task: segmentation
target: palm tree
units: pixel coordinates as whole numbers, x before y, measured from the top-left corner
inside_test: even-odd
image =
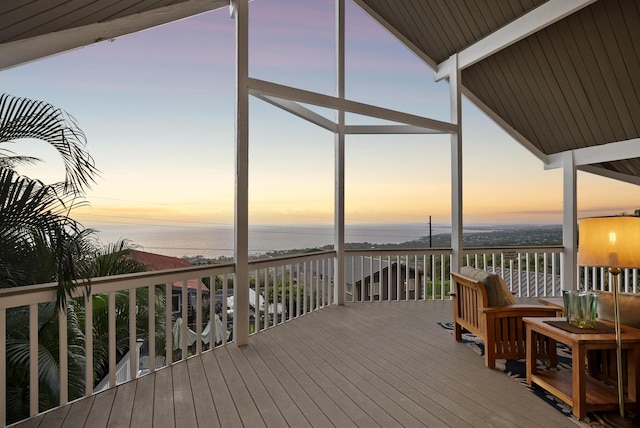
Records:
[[[59,308],[66,307],[66,297],[71,294],[79,283],[82,257],[82,243],[88,232],[78,223],[68,217],[69,210],[81,204],[85,189],[89,188],[98,172],[90,155],[84,149],[86,141],[84,134],[78,127],[74,119],[62,110],[44,102],[2,94],[0,98],[0,145],[27,138],[45,141],[55,148],[62,158],[65,166],[65,179],[62,183],[46,184],[34,179],[18,175],[14,168],[20,164],[36,162],[37,158],[18,156],[0,146],[0,288],[54,281],[58,284],[57,303]]]

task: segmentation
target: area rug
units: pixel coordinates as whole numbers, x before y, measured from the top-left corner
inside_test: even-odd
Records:
[[[551,406],[573,420],[578,426],[589,427],[605,427],[598,422],[596,415],[588,414],[586,418],[580,419],[576,417],[572,414],[572,408],[568,405],[554,396],[539,388],[531,386],[526,383],[526,359],[514,360],[497,359],[496,362],[496,369],[500,370],[508,376],[512,380],[517,382],[543,400]],[[571,349],[561,343],[557,343],[557,347],[558,363],[557,367],[550,367],[539,361],[537,362],[538,366],[538,370],[564,370],[571,369]],[[470,333],[462,333],[462,342],[472,349],[482,357],[484,354],[484,343],[477,337]],[[441,327],[449,331],[453,334],[453,322],[437,322]]]

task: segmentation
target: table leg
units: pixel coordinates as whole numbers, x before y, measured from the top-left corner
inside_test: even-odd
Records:
[[[573,414],[579,418],[584,418],[586,415],[586,401],[585,374],[586,365],[585,363],[586,351],[584,347],[577,345],[572,350],[572,388]]]
[[[526,381],[529,386],[532,382],[532,374],[536,367],[537,351],[535,346],[537,339],[537,334],[533,332],[531,327],[528,323],[526,326]]]

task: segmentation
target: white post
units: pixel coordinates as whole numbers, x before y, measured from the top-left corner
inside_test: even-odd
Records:
[[[337,118],[338,130],[335,136],[335,188],[334,195],[335,199],[334,214],[334,246],[336,253],[334,264],[334,302],[339,305],[343,305],[345,298],[345,242],[345,122],[345,113],[342,109],[336,112]],[[344,53],[345,41],[345,5],[344,0],[336,0],[336,96],[344,100],[345,92],[345,57]]]
[[[563,157],[563,252],[561,255],[561,286],[562,290],[577,289],[577,186],[577,177],[574,157],[572,151],[567,151]]]
[[[452,248],[451,271],[456,273],[459,269],[462,262],[462,236],[463,228],[462,205],[462,133],[461,94],[460,71],[457,66],[458,62],[457,54],[450,56],[450,87],[451,109],[451,122],[457,125],[457,132],[451,135],[451,163],[452,223],[451,244]]]
[[[236,154],[235,201],[234,239],[234,259],[235,263],[233,337],[236,345],[244,345],[248,344],[249,328],[249,281],[248,248],[248,176],[249,164],[248,153],[249,113],[248,72],[248,0],[232,0],[231,6],[236,28],[236,97],[235,128]]]

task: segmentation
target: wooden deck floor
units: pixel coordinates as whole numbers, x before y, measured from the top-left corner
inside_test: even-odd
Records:
[[[376,427],[576,427],[574,423],[498,370],[485,368],[481,357],[465,345],[454,341],[451,334],[437,325],[437,321],[451,321],[451,301],[404,302],[348,304],[342,307],[331,307],[254,335],[246,347],[230,345],[175,364],[170,367],[23,422],[20,427],[241,427]]]

